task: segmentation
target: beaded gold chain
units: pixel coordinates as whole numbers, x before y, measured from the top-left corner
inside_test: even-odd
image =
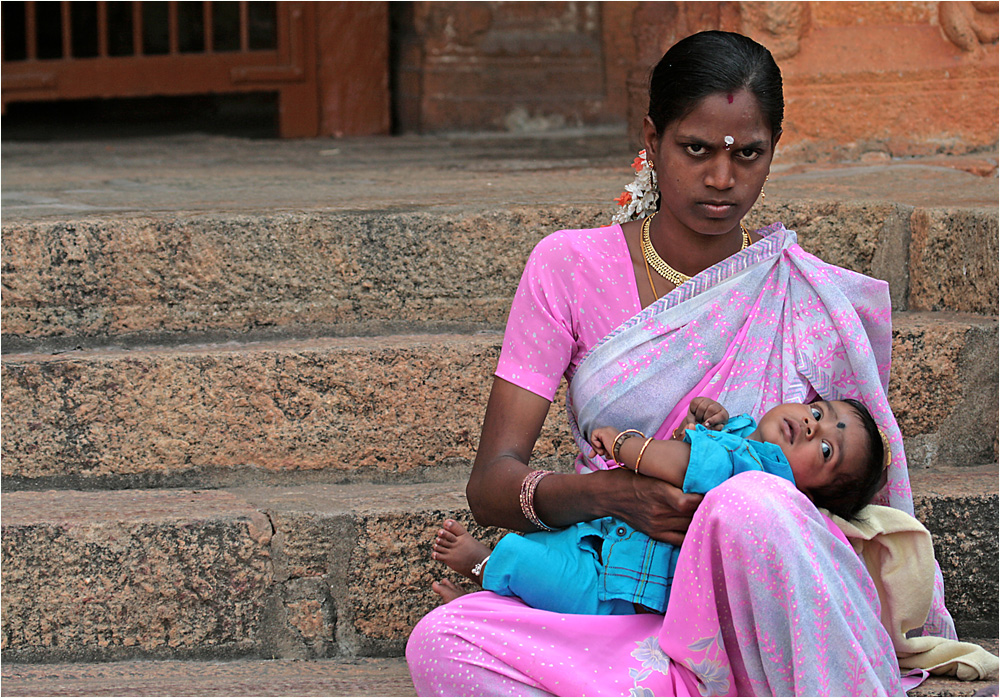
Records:
[[[643,220],[641,239],[641,246],[645,261],[650,266],[661,276],[676,286],[688,281],[691,277],[676,270],[659,256],[652,244],[650,236],[650,222],[656,214],[655,212]],[[750,245],[749,231],[741,223],[742,237],[741,251]]]

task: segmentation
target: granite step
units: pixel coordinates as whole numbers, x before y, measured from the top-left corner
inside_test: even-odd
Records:
[[[0,671],[6,696],[236,696],[416,696],[404,658],[355,659],[193,661],[131,661],[95,664],[23,664],[5,663]],[[995,681],[960,681],[954,678],[930,677],[920,686],[909,692],[908,696],[997,696]],[[996,641],[972,640],[996,652]]]
[[[611,214],[606,206],[565,205],[452,211],[270,212],[244,216],[220,213],[4,222],[2,239],[3,275],[3,351],[7,353],[65,351],[80,347],[134,346],[479,328],[501,329],[527,256],[539,239],[560,228],[606,225]],[[894,310],[938,310],[997,315],[997,209],[969,208],[920,208],[891,202],[798,200],[759,206],[747,219],[752,226],[779,219],[798,232],[802,247],[828,261],[889,281]]]
[[[310,696],[416,696],[404,658],[358,659],[183,661],[131,661],[95,664],[20,664],[4,663],[1,673],[5,696]]]
[[[473,526],[464,495],[464,480],[403,485],[322,485],[211,490],[50,491],[6,493],[2,512],[3,662],[69,662],[259,658],[401,657],[410,628],[436,603],[428,585],[447,571],[428,557],[431,539],[444,517],[456,517],[490,542],[501,532]],[[932,532],[945,580],[947,602],[962,636],[994,635],[997,624],[997,465],[913,473],[916,512]]]
[[[79,351],[57,354],[6,354],[2,359],[3,490],[63,488],[84,489],[175,487],[213,487],[255,484],[289,485],[308,482],[408,482],[446,478],[469,471],[502,335],[495,331],[470,334],[406,335],[279,341],[134,350]],[[889,398],[900,421],[911,468],[977,464],[997,459],[997,319],[963,313],[895,313],[894,364]],[[564,418],[561,393],[556,399],[534,456],[546,467],[567,468],[576,450]]]

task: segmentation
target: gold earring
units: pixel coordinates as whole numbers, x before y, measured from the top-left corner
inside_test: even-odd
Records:
[[[762,201],[766,199],[766,197],[765,188],[770,175],[766,175],[764,185],[763,183],[760,195]]]

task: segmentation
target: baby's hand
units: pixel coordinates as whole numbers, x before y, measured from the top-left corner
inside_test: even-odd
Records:
[[[600,427],[592,431],[590,442],[594,449],[589,456],[592,458],[597,455],[604,457],[612,457],[611,451],[613,447],[615,439],[619,432],[610,427]]]
[[[675,429],[672,435],[673,440],[683,440],[685,430],[694,428],[699,423],[712,430],[721,430],[729,419],[728,411],[718,402],[706,397],[697,397],[691,400],[688,413],[683,424]]]
[[[708,429],[721,430],[729,419],[729,414],[725,407],[718,402],[710,398],[704,397],[696,397],[690,402],[688,420],[703,425]]]

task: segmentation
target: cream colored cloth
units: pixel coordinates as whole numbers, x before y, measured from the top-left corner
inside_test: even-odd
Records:
[[[876,586],[882,607],[881,620],[891,637],[901,669],[924,669],[934,674],[953,675],[962,680],[974,680],[996,677],[1000,668],[1000,659],[975,644],[930,636],[907,638],[906,632],[923,626],[930,610],[934,583],[934,555],[930,532],[913,517],[899,510],[885,506],[869,505],[862,510],[857,521],[850,522],[827,512],[845,535],[862,558]]]

